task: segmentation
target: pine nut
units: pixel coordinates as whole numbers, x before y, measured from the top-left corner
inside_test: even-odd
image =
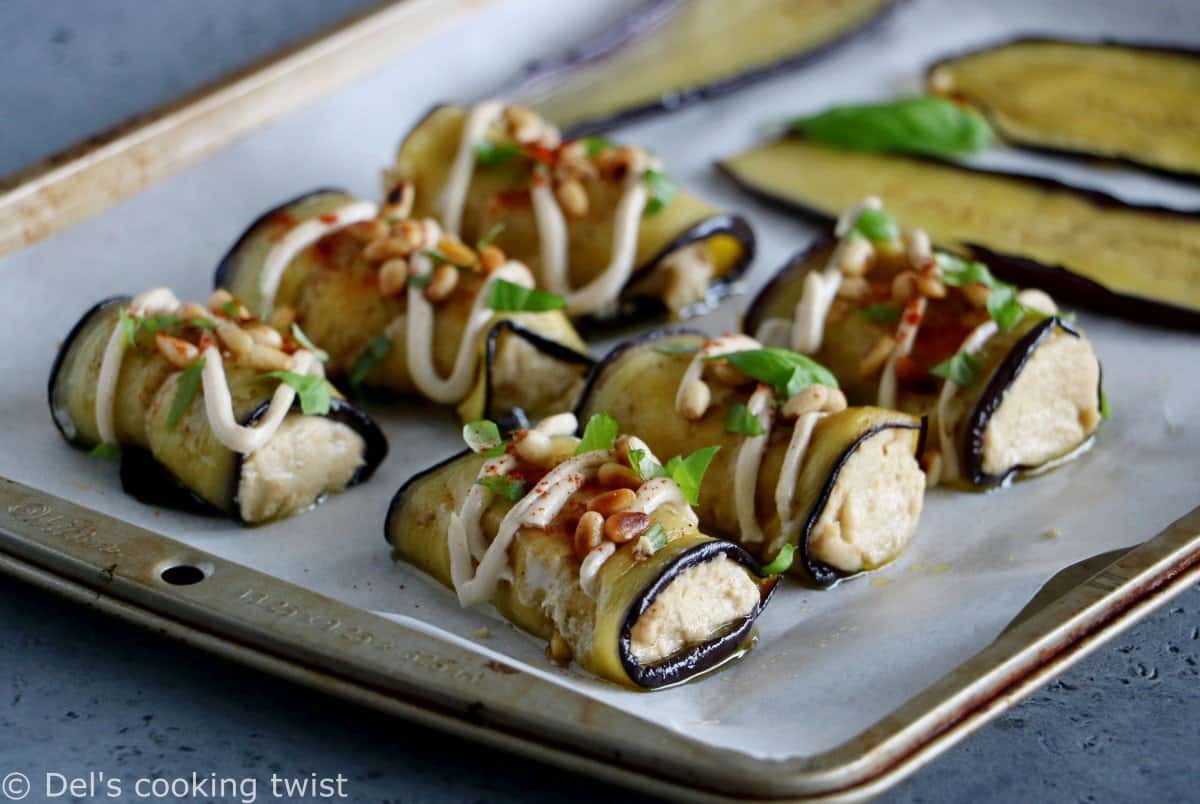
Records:
[[[271,314],[270,325],[279,331],[285,331],[290,329],[296,318],[296,312],[293,307],[286,305],[282,305],[275,308]]]
[[[346,227],[346,232],[361,242],[367,243],[387,237],[391,231],[387,223],[379,219],[361,221]]]
[[[1024,306],[1029,309],[1047,316],[1053,315],[1057,313],[1057,306],[1052,297],[1043,291],[1031,288],[1031,289],[1022,290],[1017,296],[1017,300]]]
[[[890,335],[881,337],[862,360],[859,366],[860,377],[869,377],[881,370],[896,347],[896,341]]]
[[[291,358],[280,350],[263,344],[253,343],[248,355],[248,361],[253,368],[262,371],[285,371],[291,369]]]
[[[812,385],[803,389],[788,400],[783,407],[782,411],[784,416],[790,419],[794,419],[807,413],[833,413],[846,409],[847,403],[843,391],[823,385]]]
[[[701,380],[692,380],[685,388],[683,394],[680,413],[686,418],[693,421],[701,419],[705,415],[711,400],[711,391],[708,385]]]
[[[933,276],[922,273],[917,276],[915,282],[916,290],[923,296],[927,298],[940,299],[946,296],[946,289],[942,281]]]
[[[544,127],[543,120],[530,109],[524,105],[514,104],[504,110],[503,115],[509,131],[518,143],[527,144],[536,142],[542,135]]]
[[[160,332],[155,334],[155,339],[158,352],[170,363],[177,368],[186,369],[199,358],[199,351],[197,347],[186,340],[165,334]]]
[[[892,300],[899,304],[904,304],[911,298],[916,290],[916,284],[917,276],[911,271],[904,271],[896,275],[893,279],[891,289]]]
[[[179,316],[187,321],[198,319],[207,321],[212,319],[208,309],[203,305],[193,302],[189,302],[182,305],[179,310]]]
[[[563,637],[556,630],[552,635],[547,648],[546,655],[549,660],[561,666],[567,666],[571,661],[573,655],[570,647]]]
[[[589,201],[586,191],[581,183],[572,179],[559,184],[556,191],[556,196],[564,212],[568,217],[581,218],[587,215],[589,207]]]
[[[397,237],[387,237],[370,242],[364,249],[361,255],[370,262],[381,262],[392,259],[407,256],[411,251],[407,244]]]
[[[597,480],[603,486],[610,488],[616,488],[637,489],[642,483],[630,467],[614,462],[607,462],[600,467],[597,474]]]
[[[519,430],[513,436],[514,451],[521,460],[536,466],[547,466],[553,451],[550,438],[537,430]]]
[[[279,332],[265,324],[257,323],[242,328],[252,339],[255,343],[277,349],[282,349],[283,345],[283,339]]]
[[[578,523],[573,536],[573,548],[576,559],[581,562],[591,550],[600,545],[603,539],[604,516],[594,511],[588,511],[583,514]]]
[[[869,292],[870,288],[868,281],[864,277],[858,276],[845,276],[839,285],[836,295],[840,298],[855,300],[863,298]]]
[[[739,387],[748,383],[752,379],[727,360],[710,361],[706,367],[708,375],[714,380],[728,387]]]
[[[614,514],[605,519],[604,526],[604,534],[606,539],[618,544],[624,544],[639,536],[648,529],[651,523],[649,515],[639,512],[622,511]]]
[[[485,273],[491,273],[498,269],[506,263],[507,259],[503,251],[499,248],[493,245],[487,245],[479,252],[480,262]]]
[[[238,320],[248,320],[251,316],[247,308],[236,300],[229,291],[222,289],[217,289],[210,297],[208,305],[211,312],[232,317]],[[228,306],[231,302],[236,304],[232,316],[223,309]]]
[[[408,274],[408,264],[403,258],[395,258],[383,263],[379,271],[378,281],[380,292],[385,296],[397,296],[405,290]]]
[[[469,266],[475,264],[477,258],[475,252],[457,239],[442,236],[438,243],[438,249],[452,262],[460,266]]]
[[[454,266],[443,264],[434,269],[430,283],[425,287],[425,296],[431,303],[439,303],[447,299],[454,291],[458,283],[458,271]]]
[[[224,322],[218,325],[216,333],[220,341],[230,353],[236,357],[248,356],[254,344],[253,339],[237,325],[230,323]]]
[[[922,229],[913,229],[905,233],[905,240],[907,248],[907,253],[911,266],[918,270],[922,269],[934,259],[930,239],[926,231]]]
[[[841,250],[839,265],[840,272],[847,277],[861,277],[867,273],[874,255],[874,247],[869,239],[858,237],[854,237],[845,243]]]
[[[594,511],[606,518],[610,517],[631,507],[636,500],[636,495],[630,488],[617,488],[610,491],[603,493],[592,499],[588,507],[589,511]]]
[[[961,286],[960,289],[964,295],[973,306],[980,309],[985,308],[991,291],[987,286],[981,283],[975,283]]]

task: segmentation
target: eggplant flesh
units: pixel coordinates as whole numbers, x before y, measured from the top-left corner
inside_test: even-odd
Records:
[[[733,91],[782,70],[796,68],[818,58],[877,21],[896,4],[891,0],[749,0],[745,2],[651,0],[614,27],[574,48],[564,59],[533,63],[513,94],[574,135],[608,129],[655,113],[675,110],[692,102]]]
[[[579,584],[580,564],[573,553],[570,525],[558,519],[546,528],[522,527],[508,550],[513,580],[500,583],[491,602],[513,625],[549,641],[557,632],[571,648],[581,666],[600,677],[636,689],[653,689],[686,681],[725,662],[743,650],[755,620],[773,593],[777,579],[764,577],[756,560],[736,545],[706,537],[670,503],[657,509],[651,518],[669,534],[668,544],[649,556],[637,557],[634,541],[621,546],[605,562],[598,573],[595,598],[589,597]],[[385,535],[396,557],[420,569],[451,588],[448,523],[477,477],[484,458],[470,453],[462,453],[410,479],[395,495],[386,518]],[[748,596],[749,610],[720,623],[703,639],[678,646],[679,634],[671,634],[671,623],[686,618],[717,617],[732,595]],[[486,539],[492,539],[512,503],[496,497],[481,516]],[[651,639],[670,639],[665,657]],[[588,486],[576,494],[588,495]]]
[[[345,380],[372,340],[387,330],[396,333],[387,352],[366,375],[363,384],[376,391],[398,395],[418,394],[408,367],[405,337],[406,303],[402,296],[385,297],[378,289],[377,268],[361,259],[362,242],[345,229],[331,234],[298,255],[284,272],[273,306],[259,298],[258,284],[268,251],[280,234],[298,223],[336,210],[355,199],[337,190],[324,190],[300,197],[264,214],[247,230],[221,262],[215,284],[244,300],[253,314],[262,316],[285,305],[295,313],[295,321],[316,345],[330,355],[325,369],[334,380]],[[561,311],[495,314],[471,348],[477,351],[480,368],[476,382],[458,407],[464,422],[487,417],[507,421],[517,408],[537,418],[570,407],[592,362],[584,342]],[[433,347],[435,367],[443,377],[452,370],[473,303],[484,277],[477,272],[459,271],[459,283],[451,297],[435,308]]]
[[[1037,177],[976,169],[934,160],[841,150],[790,136],[723,160],[722,170],[745,190],[805,217],[827,222],[866,196],[877,195],[889,211],[908,226],[925,229],[939,249],[985,261],[999,277],[1019,285],[1041,288],[1060,299],[1147,323],[1191,329],[1200,328],[1200,213],[1130,204],[1110,196]]]
[[[167,422],[181,373],[156,351],[127,348],[116,388],[113,420],[122,451],[121,480],[126,491],[143,502],[197,512],[221,513],[250,524],[294,515],[333,493],[367,480],[387,453],[386,439],[372,420],[343,400],[334,399],[326,416],[303,415],[297,406],[286,418],[274,438],[258,451],[246,457],[223,446],[210,430],[200,390],[172,428]],[[102,354],[128,298],[113,298],[99,304],[82,317],[62,347],[51,373],[49,388],[51,414],[61,434],[74,446],[88,450],[100,442],[95,415],[95,400]],[[248,368],[226,366],[235,419],[248,426],[264,414],[278,383]]]
[[[762,560],[772,560],[787,542],[801,548],[791,574],[823,587],[856,573],[875,569],[899,557],[913,536],[923,506],[924,476],[915,458],[924,427],[919,417],[874,407],[856,407],[822,417],[814,428],[796,483],[792,519],[782,521],[774,498],[791,430],[777,425],[769,438],[757,482],[754,506],[765,539],[760,546],[743,545],[760,551]],[[703,479],[697,510],[702,527],[717,534],[741,540],[733,493],[737,456],[746,436],[725,431],[724,420],[731,405],[745,401],[750,391],[711,383],[712,399],[708,410],[699,421],[689,421],[675,410],[674,396],[695,349],[705,341],[702,333],[666,330],[618,346],[594,369],[576,412],[581,421],[603,411],[640,436],[662,460],[713,445],[720,447]]]
[[[1166,173],[1200,180],[1200,106],[1200,51],[1132,43],[1071,41],[1040,38],[1023,38],[952,56],[933,65],[928,72],[929,91],[969,103],[984,112],[1002,138],[1016,145],[1085,157],[1117,160]]]
[[[640,219],[632,272],[613,309],[581,316],[582,323],[593,327],[637,322],[669,312],[682,317],[707,309],[730,292],[730,284],[744,272],[754,255],[755,241],[752,229],[742,217],[724,214],[704,201],[680,190],[661,209]],[[541,238],[530,200],[531,160],[518,158],[491,167],[476,164],[465,203],[460,234],[464,243],[473,243],[503,225],[494,241],[506,254],[530,267],[535,277],[542,276]],[[457,106],[439,106],[426,115],[405,138],[399,148],[394,176],[413,182],[417,190],[413,217],[440,217],[436,203],[445,186],[460,143],[467,110]],[[569,286],[578,289],[597,277],[611,262],[615,215],[623,189],[622,183],[596,178],[580,179],[589,199],[587,215],[566,220]],[[686,259],[678,270],[670,270],[673,260]]]

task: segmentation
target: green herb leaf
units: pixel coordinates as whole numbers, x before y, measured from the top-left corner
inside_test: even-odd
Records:
[[[1016,298],[1017,289],[1013,286],[997,282],[991,290],[987,300],[987,309],[990,316],[997,324],[1000,330],[1006,332],[1012,329],[1025,315],[1026,309]]]
[[[651,525],[642,535],[639,539],[644,539],[648,549],[647,555],[653,555],[668,545],[669,539],[665,530],[661,524],[656,522]]]
[[[217,325],[208,319],[198,318],[185,319],[175,315],[144,316],[132,316],[123,307],[119,313],[119,325],[122,330],[126,347],[136,347],[139,337],[144,334],[151,337],[160,332],[187,328],[200,329],[214,329]]]
[[[496,279],[491,287],[488,302],[490,309],[499,312],[541,312],[561,309],[565,308],[565,300],[560,296],[548,292],[530,288],[502,279]]]
[[[934,257],[940,269],[942,282],[946,285],[953,286],[960,286],[974,284],[982,284],[990,288],[994,286],[995,280],[986,265],[978,261],[966,260],[958,256],[942,252],[937,252]]]
[[[485,453],[503,443],[498,426],[492,421],[485,419],[465,424],[462,431],[463,439],[471,450],[476,453]]]
[[[89,456],[111,461],[119,461],[121,456],[121,449],[119,445],[111,443],[99,443],[87,453]]]
[[[726,432],[740,434],[748,436],[758,436],[764,434],[764,429],[760,420],[750,412],[746,405],[739,402],[734,404],[729,408],[724,421],[724,428]]]
[[[859,310],[859,313],[870,321],[878,323],[891,323],[900,320],[900,312],[891,306],[884,304],[875,304]]]
[[[935,366],[931,370],[932,374],[948,380],[961,387],[970,386],[977,379],[980,368],[979,360],[967,352],[958,352],[950,358]]]
[[[771,562],[763,566],[763,572],[767,575],[779,575],[787,571],[792,566],[798,546],[791,544],[786,544],[781,547],[779,552]]]
[[[476,251],[481,251],[492,244],[496,238],[505,230],[506,226],[504,223],[497,223],[491,227],[488,231],[476,244]]]
[[[127,309],[122,307],[119,311],[119,320],[118,324],[122,331],[123,341],[126,348],[136,348],[136,341],[138,329],[135,318],[128,313]]]
[[[647,217],[655,215],[668,205],[676,193],[677,188],[668,176],[660,171],[648,169],[642,173],[642,177],[649,193],[649,199],[645,207],[643,215]]]
[[[292,336],[303,347],[312,353],[319,361],[324,362],[328,360],[329,356],[326,352],[315,346],[308,337],[297,324],[293,322],[291,329]]]
[[[429,285],[432,279],[432,274],[424,274],[422,275],[412,275],[407,278],[407,286],[412,288],[421,289]]]
[[[510,143],[500,143],[490,140],[485,140],[475,147],[476,164],[486,167],[496,167],[507,163],[521,155],[521,150],[517,145]]]
[[[302,412],[306,415],[325,415],[330,411],[333,387],[323,376],[315,375],[303,375],[288,371],[273,371],[262,376],[275,378],[286,384],[295,390],[301,403]]]
[[[240,313],[241,305],[235,300],[230,300],[221,306],[221,311],[226,315],[232,318],[238,318]]]
[[[711,446],[696,450],[686,458],[676,456],[670,459],[665,467],[665,471],[679,486],[688,502],[693,505],[698,505],[702,480],[713,458],[720,448],[719,446]]]
[[[201,358],[183,371],[177,383],[175,396],[168,413],[167,422],[167,431],[173,431],[181,418],[191,405],[202,383],[202,373],[206,363],[205,358]]]
[[[369,341],[365,349],[356,359],[351,367],[348,379],[350,387],[357,392],[371,370],[385,359],[392,347],[391,339],[384,335],[377,335]]]
[[[591,451],[612,449],[619,431],[619,426],[616,420],[606,413],[598,413],[591,416],[586,426],[580,443],[574,454],[579,455]]]
[[[585,147],[588,159],[594,159],[600,155],[603,151],[612,146],[612,142],[604,137],[594,136],[584,136],[581,140]]]
[[[777,348],[764,348],[718,355],[707,359],[726,359],[746,375],[772,386],[781,397],[789,398],[810,385],[819,384],[837,388],[837,380],[829,370],[809,357],[789,350]]]
[[[991,128],[981,114],[944,99],[935,97],[916,97],[887,103],[836,107],[816,115],[794,120],[789,125],[790,129],[815,141],[852,150],[911,153],[936,156],[959,156],[978,152],[989,146],[992,140]]]
[[[663,343],[652,345],[652,350],[660,354],[672,356],[679,355],[693,355],[699,351],[699,345],[690,343],[675,342],[673,343]]]
[[[1107,419],[1111,417],[1111,410],[1108,398],[1104,390],[1100,388],[1099,395],[1099,408],[1102,418]]]
[[[457,267],[464,267],[455,262],[438,249],[428,249],[420,252],[421,255],[425,256],[431,260],[435,266],[443,264],[448,264]]]
[[[628,455],[630,466],[639,479],[644,482],[654,478],[668,476],[663,466],[648,455],[645,450],[637,449],[630,449]]]
[[[894,218],[884,210],[867,207],[862,210],[855,222],[853,230],[874,242],[894,242],[900,238],[900,229]]]
[[[511,502],[517,502],[525,495],[526,485],[525,481],[521,479],[502,475],[493,475],[477,478],[476,484],[483,486],[493,493]]]

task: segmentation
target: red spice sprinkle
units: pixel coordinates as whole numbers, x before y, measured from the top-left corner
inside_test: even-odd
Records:
[[[337,223],[339,219],[337,213],[326,213],[319,216],[319,220],[324,223],[329,224],[333,224]]]
[[[525,152],[528,157],[534,160],[552,167],[556,164],[558,157],[557,152],[537,144],[530,144],[525,147]]]

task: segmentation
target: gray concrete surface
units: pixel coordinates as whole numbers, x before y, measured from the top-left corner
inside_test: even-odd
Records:
[[[0,578],[0,777],[17,770],[33,778],[35,801],[49,772],[77,778],[103,772],[94,797],[65,795],[57,800],[106,800],[105,781],[116,778],[130,788],[138,777],[256,778],[259,800],[268,800],[270,774],[294,778],[345,776],[342,790],[356,800],[409,802],[637,800],[629,793],[371,714],[179,646],[64,602],[6,578]],[[1102,801],[1199,800],[1193,777],[1200,753],[1200,699],[1196,694],[1200,663],[1200,589],[1194,589],[883,797],[889,802]],[[359,0],[3,0],[0,17],[0,175],[239,66],[364,4]],[[194,800],[222,798],[203,788]]]

